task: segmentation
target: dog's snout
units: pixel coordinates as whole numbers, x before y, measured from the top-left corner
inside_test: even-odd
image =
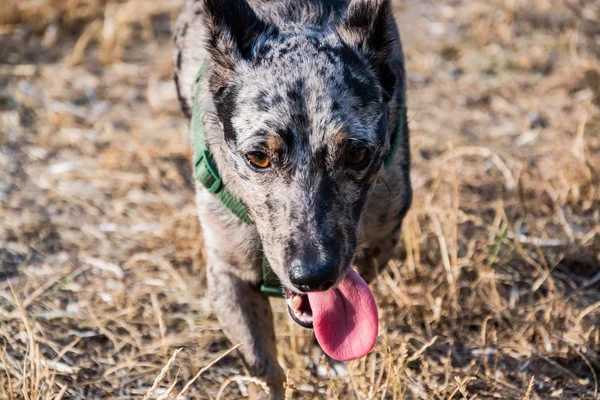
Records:
[[[291,282],[300,292],[323,291],[327,290],[334,285],[337,278],[337,266],[333,263],[327,262],[323,263],[305,262],[297,260],[291,264],[289,276]]]

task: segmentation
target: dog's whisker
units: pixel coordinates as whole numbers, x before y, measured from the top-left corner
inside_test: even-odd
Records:
[[[388,193],[388,203],[386,207],[386,213],[389,209],[392,203],[392,193],[391,189],[384,176],[381,176],[377,178],[384,184],[387,189]]]

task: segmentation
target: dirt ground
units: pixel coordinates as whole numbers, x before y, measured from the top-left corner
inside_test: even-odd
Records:
[[[372,286],[380,308],[380,336],[375,351],[363,359],[345,364],[329,361],[311,340],[312,333],[290,323],[282,300],[273,300],[280,362],[288,374],[288,399],[598,399],[600,368],[600,3],[593,0],[406,0],[395,3],[407,57],[409,110],[415,201],[405,223],[397,257]],[[186,122],[179,109],[171,76],[170,39],[180,0],[3,0],[0,9],[0,399],[152,399],[235,399],[246,394],[248,381],[238,355],[223,335],[205,298],[202,240],[195,213]]]

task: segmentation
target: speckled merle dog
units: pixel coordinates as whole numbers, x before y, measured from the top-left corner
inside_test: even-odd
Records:
[[[207,68],[201,80],[200,101],[207,142],[227,190],[244,202],[255,225],[246,225],[227,210],[213,194],[197,184],[197,203],[207,256],[208,293],[223,330],[233,343],[244,343],[240,350],[249,373],[269,383],[271,399],[283,398],[284,373],[277,362],[274,331],[269,301],[258,290],[263,252],[286,291],[291,319],[306,327],[314,326],[320,345],[334,358],[345,360],[363,355],[374,343],[359,343],[363,334],[355,330],[373,330],[373,324],[361,321],[375,318],[374,338],[377,334],[377,314],[368,306],[370,291],[351,266],[368,282],[390,258],[398,241],[402,220],[411,203],[408,129],[404,120],[398,129],[403,104],[405,81],[402,48],[389,0],[188,0],[178,21],[175,38],[175,79],[183,111],[190,118],[193,102],[193,88],[197,72],[205,61]],[[399,145],[391,155],[394,132],[400,132]],[[391,165],[384,167],[384,160],[392,155]],[[266,396],[256,390],[254,397]]]

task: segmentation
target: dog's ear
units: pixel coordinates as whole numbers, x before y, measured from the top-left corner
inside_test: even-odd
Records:
[[[202,0],[203,6],[201,11],[203,15],[206,28],[207,38],[206,47],[214,63],[215,68],[210,79],[210,90],[215,94],[227,87],[237,62],[241,59],[250,57],[253,48],[257,42],[265,37],[276,33],[276,29],[260,19],[245,0]]]
[[[389,100],[394,92],[398,79],[391,64],[391,56],[400,39],[394,23],[393,12],[390,0],[353,0],[350,4],[344,20],[338,29],[339,36],[347,43],[354,47],[369,60],[377,75],[384,92],[385,99]]]

